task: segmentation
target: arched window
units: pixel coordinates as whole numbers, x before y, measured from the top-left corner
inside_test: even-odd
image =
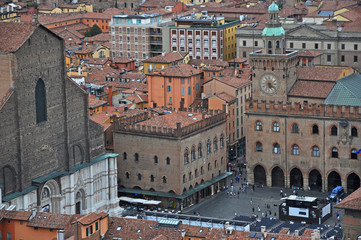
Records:
[[[199,177],[198,176],[198,169],[195,169],[195,178]]]
[[[222,134],[220,138],[220,149],[223,149],[224,147],[224,135]]]
[[[262,131],[262,122],[260,121],[256,121],[256,131]]]
[[[208,171],[212,170],[211,169],[211,165],[212,164],[208,163]]]
[[[150,177],[150,181],[153,182],[154,182],[154,175],[151,175]]]
[[[356,127],[352,127],[351,130],[351,136],[354,137],[358,137],[358,131]]]
[[[337,136],[337,128],[334,124],[331,128],[331,130],[330,135],[333,136]]]
[[[211,152],[211,141],[212,140],[208,139],[207,144],[207,154],[210,154]]]
[[[262,152],[263,151],[263,147],[261,142],[256,142],[256,152]]]
[[[186,181],[186,175],[184,173],[183,178],[183,183],[187,182]]]
[[[292,126],[292,133],[299,133],[299,128],[297,123],[293,123]]]
[[[215,137],[213,141],[213,148],[214,150],[212,151],[216,152],[218,148],[217,137]]]
[[[189,172],[189,181],[193,180],[192,179],[192,174],[193,173]]]
[[[126,179],[129,179],[130,175],[129,172],[126,172]]]
[[[123,154],[123,160],[127,160],[127,153],[125,151]]]
[[[273,144],[273,153],[278,154],[280,154],[280,145],[278,143],[274,143],[276,144]]]
[[[215,160],[214,163],[214,167],[216,170],[217,166],[217,160]]]
[[[201,168],[201,175],[203,175],[204,174],[203,165]]]
[[[196,160],[195,150],[195,146],[192,146],[191,153],[191,160],[194,161]]]
[[[155,154],[154,159],[154,164],[158,164],[158,158]]]
[[[188,164],[189,162],[189,157],[188,154],[189,156],[188,149],[185,149],[184,156],[184,164]]]
[[[134,154],[135,160],[137,163],[139,160],[139,154],[137,153]]]
[[[276,42],[276,49],[279,49],[280,47],[280,41],[278,39]]]
[[[167,183],[167,179],[166,176],[163,176],[162,181],[163,179],[163,183]]]
[[[166,160],[166,164],[169,165],[170,165],[170,161],[171,161],[169,157],[167,157]]]
[[[46,99],[46,94],[45,85],[42,79],[39,79],[37,82],[35,92],[36,113],[36,122],[39,123],[43,122],[47,120],[47,116]]]
[[[338,158],[338,149],[335,147],[333,147],[331,153],[331,157],[334,158]]]
[[[141,180],[142,179],[142,175],[140,173],[136,176],[138,176],[138,180]]]
[[[319,148],[318,146],[313,146],[312,149],[312,156],[317,157],[321,156],[320,155]]]
[[[268,41],[268,48],[272,48],[272,42],[270,41]]]
[[[312,134],[319,134],[319,130],[318,125],[314,124],[312,127]]]
[[[203,155],[202,150],[202,143],[199,143],[198,146],[198,158],[202,158]]]
[[[280,127],[278,122],[274,122],[273,125],[273,132],[279,132],[280,131]]]
[[[357,152],[356,154],[357,150],[356,149],[352,149],[351,152],[351,159],[357,159]]]
[[[299,146],[295,144],[292,146],[292,154],[295,155],[299,155]]]

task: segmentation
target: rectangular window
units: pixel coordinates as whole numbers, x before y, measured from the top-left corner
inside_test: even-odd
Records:
[[[189,85],[188,90],[188,95],[191,95],[191,87]]]
[[[199,84],[197,82],[196,86],[196,90],[199,90]]]
[[[99,223],[97,221],[95,224],[95,231],[98,231],[99,229]]]
[[[138,28],[134,28],[134,33],[137,34],[138,34]]]
[[[127,34],[130,34],[130,30],[131,29],[127,28]]]
[[[212,46],[216,46],[217,44],[216,45],[216,40],[212,40]]]
[[[204,54],[209,54],[209,52],[208,48],[204,48]]]
[[[247,54],[244,50],[243,53],[243,58],[246,58]]]
[[[208,40],[204,40],[204,45],[207,46],[208,44]]]
[[[331,44],[327,44],[327,49],[331,49]]]
[[[168,82],[171,83],[172,81],[171,77],[169,77]]]
[[[258,41],[255,41],[254,44],[257,48],[258,45]]]
[[[294,43],[292,41],[290,44],[290,48],[293,48],[294,47]]]
[[[181,84],[184,84],[185,83],[185,79],[183,78],[181,78]]]
[[[327,55],[327,61],[330,62],[331,62],[331,55]]]
[[[341,55],[341,62],[344,62],[345,60],[345,56],[343,55]]]
[[[306,43],[302,43],[302,48],[305,49],[306,47]]]
[[[185,39],[181,38],[180,40],[180,44],[183,45],[184,45],[185,41]]]
[[[246,41],[244,39],[243,44],[243,46],[246,46]]]
[[[354,44],[354,50],[358,50],[358,44]]]
[[[174,37],[172,40],[172,44],[176,44],[177,42],[177,41]]]
[[[181,87],[181,96],[184,96],[185,94],[185,88],[183,87]]]
[[[355,63],[358,62],[358,56],[356,54],[354,57],[354,61]]]
[[[341,44],[341,49],[344,50],[345,48],[345,44]]]
[[[189,47],[188,50],[191,55],[193,51],[193,48],[191,47]]]
[[[167,92],[171,92],[171,86],[168,85],[167,88]]]
[[[169,97],[169,104],[172,104],[172,97]]]
[[[315,49],[318,49],[318,43],[315,43]]]
[[[200,45],[200,39],[196,39],[196,45]]]
[[[196,53],[200,53],[200,48],[196,48]]]
[[[188,44],[192,44],[192,39],[188,39]]]

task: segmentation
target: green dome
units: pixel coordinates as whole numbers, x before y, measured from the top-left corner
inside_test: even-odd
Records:
[[[279,7],[274,3],[276,2],[271,2],[273,3],[269,6],[268,11],[279,11]]]
[[[283,36],[285,35],[285,31],[284,31],[283,27],[267,27],[265,28],[264,28],[262,32],[262,36]]]

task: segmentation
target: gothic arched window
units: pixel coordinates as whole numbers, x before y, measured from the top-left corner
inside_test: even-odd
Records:
[[[39,79],[37,82],[35,92],[36,113],[36,122],[39,123],[43,122],[47,120],[46,98],[46,94],[45,85],[42,79]]]

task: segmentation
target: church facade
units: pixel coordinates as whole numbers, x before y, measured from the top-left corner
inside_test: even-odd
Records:
[[[65,75],[64,50],[64,43],[62,39],[37,23],[35,18],[33,23],[0,23],[0,66],[1,70],[0,83],[0,135],[2,140],[0,144],[0,180],[3,206],[11,206],[17,210],[29,210],[34,209],[62,213],[86,213],[99,210],[115,210],[117,206],[116,154],[105,154],[102,127],[88,119],[88,95]]]
[[[331,91],[328,91],[322,103],[317,99],[326,88],[326,82],[307,82],[302,85],[297,84],[298,52],[285,49],[284,36],[285,32],[280,24],[278,16],[278,6],[273,3],[269,8],[269,19],[262,33],[263,49],[250,53],[250,63],[252,67],[253,86],[252,99],[247,102],[246,111],[246,125],[247,167],[248,178],[250,182],[257,185],[307,189],[331,191],[335,186],[343,186],[347,192],[351,192],[360,187],[361,168],[360,156],[356,154],[361,145],[360,136],[361,123],[359,120],[361,116],[360,100],[346,102],[341,99],[335,98],[335,90],[341,85],[346,87],[361,81],[360,75],[352,74],[336,82]],[[295,87],[300,87],[300,91],[309,91],[305,96],[304,101],[300,103],[300,98],[295,99],[290,96],[289,92],[295,92]],[[344,92],[353,91],[351,87]],[[315,84],[311,88],[306,84]]]

